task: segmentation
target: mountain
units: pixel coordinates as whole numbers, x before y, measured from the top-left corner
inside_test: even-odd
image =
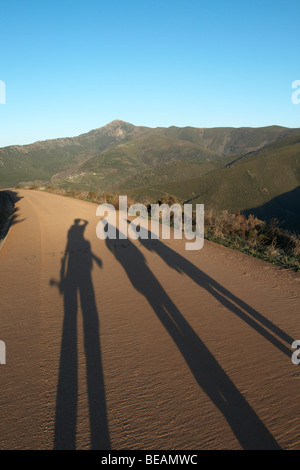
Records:
[[[232,212],[240,210],[248,213],[253,213],[265,220],[278,217],[287,228],[300,230],[299,218],[300,212],[299,206],[300,166],[300,131],[297,133],[281,139],[258,150],[247,154],[232,161],[228,161],[227,165],[195,178],[184,179],[176,182],[152,184],[150,188],[146,186],[134,189],[130,188],[127,192],[133,198],[147,199],[154,195],[158,198],[166,193],[175,195],[182,202],[191,200],[195,203],[203,203],[209,207],[228,210]]]
[[[111,146],[134,139],[147,132],[147,128],[139,127],[116,120],[105,126],[73,138],[62,138],[37,142],[29,145],[4,147],[0,149],[0,188],[12,186],[20,182],[39,180],[46,182],[50,180],[53,175],[76,168],[79,164],[100,153]]]
[[[203,148],[208,149],[223,156],[227,156],[239,154],[244,154],[261,148],[266,145],[295,133],[298,129],[290,129],[278,126],[272,126],[257,128],[251,128],[247,127],[239,128],[204,128],[200,129],[191,127],[180,128],[173,126],[168,128],[157,128],[155,132],[171,137],[195,143],[201,145]]]
[[[277,216],[288,226],[297,226],[298,206],[295,202],[299,195],[300,175],[300,130],[276,126],[257,128],[221,128],[201,129],[190,127],[148,128],[116,120],[103,127],[72,138],[63,138],[38,142],[29,145],[0,148],[0,188],[12,186],[20,182],[42,182],[66,189],[72,189],[126,193],[134,199],[144,202],[154,202],[165,194],[175,195],[181,202],[188,201],[203,203],[207,206],[231,211],[251,211],[266,219]]]
[[[188,166],[191,163],[203,163],[212,162],[220,158],[220,155],[203,148],[199,145],[189,142],[153,133],[112,147],[91,158],[78,166],[73,172],[70,172],[66,175],[56,175],[51,180],[64,188],[102,190],[112,189],[119,182],[125,181],[131,176],[134,180],[139,175],[150,169],[160,168],[161,166],[171,162],[186,162]]]
[[[91,184],[95,190],[104,190],[122,180],[126,177],[171,161],[202,162],[224,157],[243,155],[289,135],[293,134],[296,130],[275,126],[260,128],[225,128],[199,129],[190,127],[180,128],[173,126],[169,128],[147,128],[116,120],[101,128],[93,130],[77,137],[56,139],[37,142],[29,145],[0,148],[0,187],[13,186],[18,183],[38,180],[44,182],[52,181],[65,187],[84,188]]]

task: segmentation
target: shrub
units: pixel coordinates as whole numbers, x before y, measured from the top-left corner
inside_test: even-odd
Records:
[[[300,270],[300,237],[280,228],[277,218],[267,223],[250,214],[248,218],[239,212],[232,214],[225,210],[218,212],[210,209],[205,211],[205,236],[210,239],[241,250],[253,255],[261,257],[270,261],[296,270]]]

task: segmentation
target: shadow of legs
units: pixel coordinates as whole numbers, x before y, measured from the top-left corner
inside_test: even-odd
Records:
[[[78,370],[77,347],[77,288],[76,284],[70,283],[66,288],[64,298],[64,309],[65,313],[64,317],[62,339],[57,397],[55,423],[55,434],[54,449],[69,449],[71,450],[76,448],[76,428],[77,408],[78,386]]]
[[[86,358],[88,393],[90,419],[91,439],[91,448],[101,450],[110,450],[110,442],[108,430],[105,392],[99,333],[99,323],[95,300],[94,291],[91,279],[85,279],[80,287],[80,294],[83,317],[84,329],[84,342]]]

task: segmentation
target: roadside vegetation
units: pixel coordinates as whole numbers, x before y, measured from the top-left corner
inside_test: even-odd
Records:
[[[257,218],[251,214],[247,217],[239,212],[232,214],[225,210],[218,212],[210,209],[205,212],[205,237],[210,240],[259,258],[263,259],[274,264],[300,272],[300,235],[280,228],[279,223],[277,219],[273,219],[268,223]]]
[[[108,192],[104,192],[98,193],[94,191],[73,190],[75,189],[68,190],[61,188],[57,188],[50,185],[43,186],[39,186],[35,184],[25,185],[19,185],[14,188],[19,189],[21,188],[31,190],[37,190],[49,192],[55,194],[78,199],[99,204],[107,203],[113,205],[117,210],[119,207],[119,196],[120,195]],[[128,197],[128,207],[135,202]]]
[[[267,261],[274,264],[300,272],[300,235],[281,228],[278,219],[273,219],[268,223],[259,219],[253,215],[246,216],[239,211],[235,213],[231,213],[226,210],[218,211],[214,209],[205,209],[204,228],[205,238],[212,241],[243,252],[250,255]],[[157,203],[165,203],[171,205],[178,202],[175,196],[165,196]],[[193,225],[196,225],[195,216],[197,215],[193,211]]]
[[[219,211],[210,208],[205,210],[205,238],[212,241],[243,252],[250,255],[267,261],[274,264],[300,272],[300,235],[281,228],[278,219],[273,219],[268,223],[259,219],[253,215],[246,216],[239,211],[235,213],[231,213],[226,210]],[[44,187],[40,187],[36,185],[29,185],[24,189],[35,190],[42,190],[56,194],[88,201],[99,204],[104,203],[112,204],[118,210],[118,196],[120,195],[107,192],[99,193],[92,191],[67,190],[55,188],[49,185]],[[166,195],[160,200],[155,202],[168,204],[170,206],[178,202],[177,197],[170,195]],[[135,202],[128,198],[128,207]],[[195,225],[195,218],[193,221]]]
[[[14,205],[12,201],[8,195],[4,192],[0,190],[0,247],[1,247],[2,242],[6,235],[9,226],[10,220],[10,219],[13,215],[14,211]]]

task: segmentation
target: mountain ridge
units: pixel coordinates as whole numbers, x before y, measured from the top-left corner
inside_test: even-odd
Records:
[[[67,189],[84,190],[100,192],[107,191],[127,192],[133,199],[149,201],[161,197],[163,193],[173,194],[183,201],[189,199],[232,211],[239,209],[246,210],[257,207],[271,207],[274,213],[274,204],[268,204],[272,198],[277,198],[282,194],[293,191],[300,182],[299,158],[300,152],[300,128],[289,128],[281,126],[269,126],[257,128],[243,127],[239,128],[231,127],[200,128],[171,126],[167,128],[139,126],[117,119],[105,125],[74,137],[51,139],[21,146],[12,146],[0,148],[0,188],[13,186],[19,183],[37,182]]]

